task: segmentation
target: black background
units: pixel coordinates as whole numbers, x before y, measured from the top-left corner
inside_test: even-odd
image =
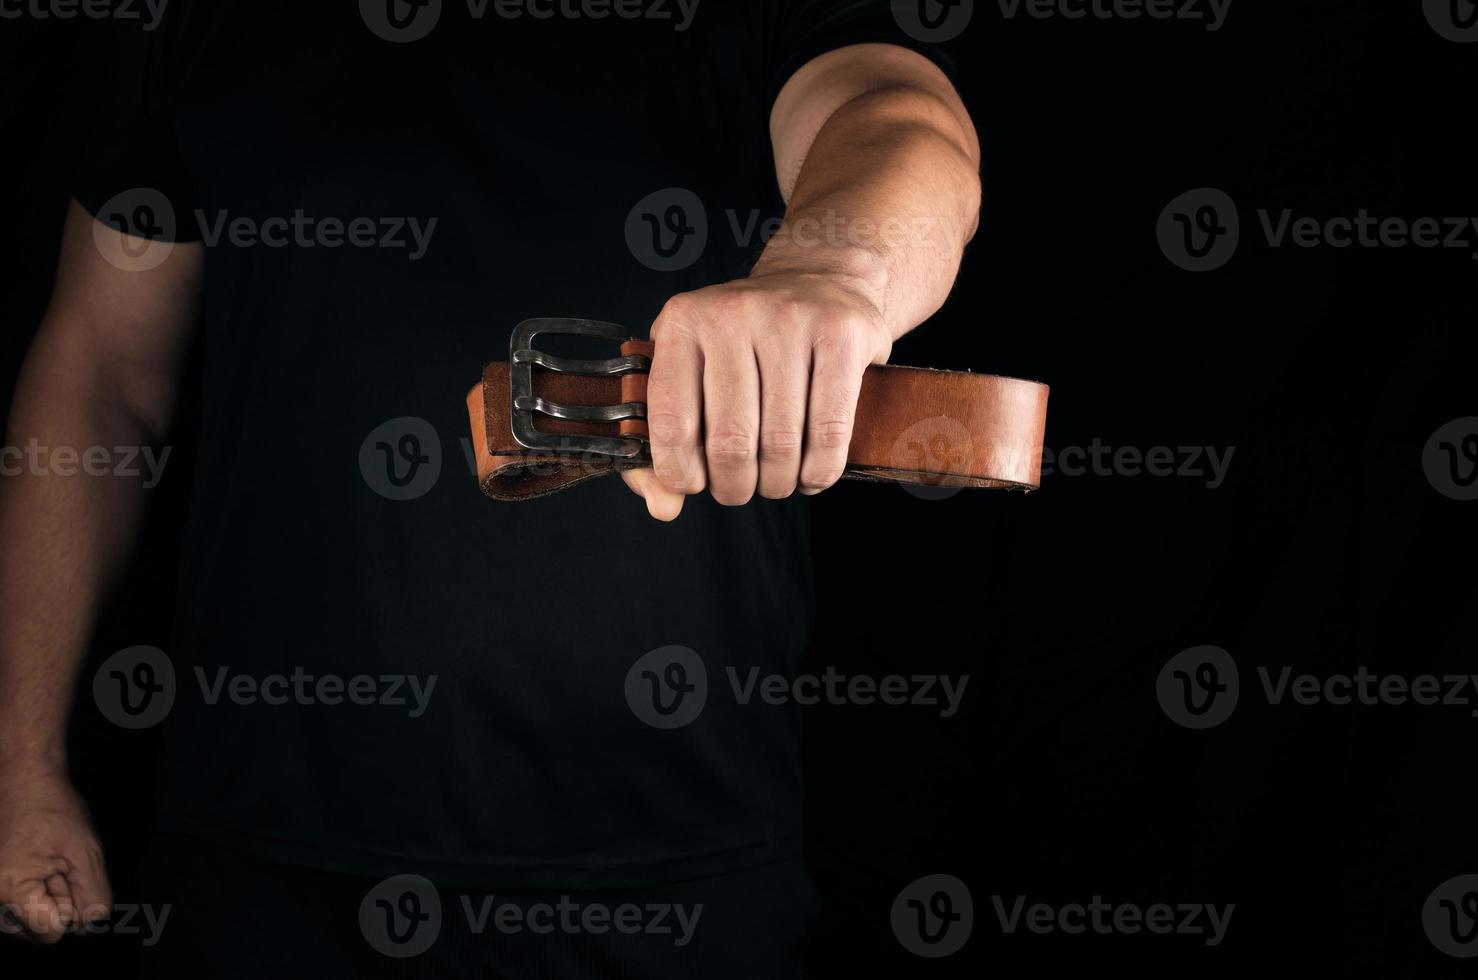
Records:
[[[965,493],[929,500],[883,485],[843,484],[813,506],[821,618],[809,667],[859,674],[969,674],[963,710],[946,720],[930,707],[820,706],[806,711],[810,861],[827,906],[810,965],[814,976],[946,976],[1066,968],[1223,976],[1274,963],[1348,976],[1459,977],[1466,963],[1438,953],[1421,928],[1421,904],[1442,881],[1478,870],[1473,759],[1478,722],[1467,707],[1269,704],[1256,668],[1318,674],[1471,672],[1477,626],[1473,565],[1477,504],[1443,497],[1422,474],[1422,448],[1437,427],[1474,410],[1475,249],[1270,247],[1256,211],[1308,216],[1455,217],[1478,215],[1469,144],[1477,48],[1440,37],[1416,0],[1233,0],[1221,31],[1179,20],[1006,17],[988,1],[953,48],[985,150],[986,209],[955,294],[943,312],[896,348],[894,361],[1025,375],[1053,385],[1047,447],[1213,447],[1232,456],[1226,477],[1048,473],[1038,494]],[[0,20],[4,154],[0,375],[8,388],[50,291],[68,186],[96,89],[105,24],[28,18]],[[73,726],[74,777],[94,808],[120,902],[126,900],[145,827],[151,737],[107,727],[83,697]],[[1204,936],[1005,934],[992,899],[1236,904],[1224,943],[1208,949]],[[137,561],[96,640],[95,658],[132,644],[166,642],[182,479],[157,490]],[[889,905],[910,880],[941,872],[965,881],[974,899],[973,936],[948,959],[920,960],[903,951],[889,928]],[[1173,197],[1202,186],[1222,189],[1237,202],[1243,227],[1237,255],[1215,272],[1186,273],[1160,252],[1155,223]],[[1171,655],[1205,643],[1226,648],[1241,669],[1241,700],[1225,724],[1195,732],[1172,722],[1156,699],[1156,677]],[[128,941],[102,936],[46,952],[5,945],[2,961],[38,970],[74,963],[128,970]]]

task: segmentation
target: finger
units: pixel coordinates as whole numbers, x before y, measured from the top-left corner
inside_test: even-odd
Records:
[[[788,497],[795,491],[800,471],[804,438],[810,365],[808,351],[793,345],[775,344],[758,352],[761,406],[760,423],[758,491],[764,498],[777,499]]]
[[[674,520],[680,513],[685,499],[684,495],[669,490],[649,467],[622,471],[622,478],[633,492],[644,498],[650,516],[660,521],[667,522]]]
[[[821,331],[813,348],[806,428],[806,438],[799,479],[802,494],[815,494],[831,486],[840,478],[845,467],[853,431],[856,406],[868,358],[854,331],[843,329],[829,329]]]
[[[92,852],[74,868],[68,876],[80,923],[88,923],[106,920],[111,914],[112,899],[110,886],[101,853]]]
[[[77,919],[77,906],[72,891],[72,884],[65,871],[57,871],[45,878],[45,886],[48,894],[55,904],[60,916],[60,924],[63,931],[68,931],[73,927]]]
[[[747,339],[726,339],[720,344],[710,343],[705,349],[703,379],[704,407],[704,447],[710,493],[718,503],[728,506],[742,505],[752,498],[757,485],[760,408],[760,379],[754,351]]]
[[[647,421],[654,473],[668,490],[680,494],[700,493],[705,487],[704,463],[700,445],[703,387],[703,352],[690,328],[680,320],[671,301],[652,327],[652,339],[659,347],[659,354],[653,361],[647,388]]]

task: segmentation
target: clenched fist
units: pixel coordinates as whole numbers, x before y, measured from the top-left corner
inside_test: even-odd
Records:
[[[648,422],[653,468],[625,472],[626,483],[645,498],[653,517],[669,521],[679,513],[684,495],[708,491],[720,505],[741,505],[757,493],[771,499],[819,492],[839,480],[845,466],[863,374],[868,365],[886,362],[892,342],[871,275],[783,271],[757,272],[752,277],[672,297],[650,331],[658,352],[648,382]]]
[[[49,945],[93,922],[109,918],[112,900],[101,849],[82,800],[62,775],[8,775],[0,776],[0,932]]]

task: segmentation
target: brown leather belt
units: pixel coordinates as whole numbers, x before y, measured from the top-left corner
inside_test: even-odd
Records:
[[[597,476],[650,465],[645,417],[646,383],[654,349],[651,342],[633,339],[624,327],[594,320],[536,319],[522,322],[512,336],[509,361],[487,364],[482,381],[467,396],[480,488],[497,500],[524,500],[547,495]],[[1044,384],[1006,377],[895,366],[868,367],[862,383],[844,478],[939,486],[1032,490],[1039,483],[1048,389]],[[619,342],[622,356],[606,360],[576,360],[549,355],[534,348],[534,337],[545,333],[589,336]]]

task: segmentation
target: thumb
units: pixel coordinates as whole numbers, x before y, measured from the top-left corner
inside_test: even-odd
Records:
[[[58,942],[67,931],[67,916],[60,903],[49,893],[46,881],[33,879],[24,883],[4,905],[0,915],[0,932],[49,945]]]
[[[651,468],[622,470],[621,475],[627,486],[635,493],[644,498],[650,515],[660,521],[669,522],[675,519],[682,510],[684,496],[665,488]]]

